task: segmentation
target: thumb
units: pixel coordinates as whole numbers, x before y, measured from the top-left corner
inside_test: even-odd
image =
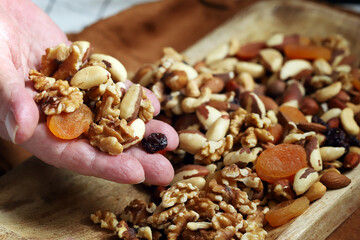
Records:
[[[14,71],[10,71],[17,74],[10,76],[6,76],[6,72],[11,72],[7,70],[4,75],[4,72],[0,73],[0,112],[3,123],[1,131],[1,137],[10,140],[15,143],[21,143],[29,139],[33,134],[38,123],[39,117],[39,112],[35,102],[34,102],[31,90],[25,88],[25,82],[23,76]]]

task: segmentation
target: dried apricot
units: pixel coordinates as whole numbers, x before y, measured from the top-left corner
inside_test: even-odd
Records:
[[[269,224],[273,227],[277,227],[282,225],[286,223],[292,219],[300,215],[306,211],[309,206],[310,202],[307,197],[303,196],[295,200],[291,200],[284,202],[281,203],[277,205],[268,212],[267,213],[265,217]]]
[[[62,113],[58,115],[49,115],[47,118],[47,125],[51,132],[57,137],[61,139],[75,139],[88,130],[93,120],[93,115],[90,109],[86,105],[82,104],[80,108],[71,113]]]
[[[256,171],[258,176],[263,180],[270,183],[283,179],[288,179],[292,181],[294,176],[298,170],[307,166],[306,155],[305,149],[301,145],[287,144],[280,144],[270,148],[264,150],[259,156],[256,163]]]
[[[322,58],[328,61],[331,59],[331,50],[327,48],[319,46],[309,45],[289,44],[284,47],[284,49],[285,55],[290,59],[301,59],[314,60],[320,58]]]
[[[249,60],[255,58],[258,54],[261,49],[265,47],[265,43],[263,42],[253,42],[255,43],[250,43],[245,45],[241,47],[237,53],[234,55],[238,58],[242,60]]]
[[[294,107],[290,106],[282,105],[279,110],[282,116],[286,122],[290,122],[289,121],[296,123],[294,124],[302,123],[306,123],[308,122],[304,114],[298,109]]]

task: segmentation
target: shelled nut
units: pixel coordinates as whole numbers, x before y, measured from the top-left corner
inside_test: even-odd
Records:
[[[318,173],[312,168],[302,168],[295,174],[294,179],[293,188],[296,194],[299,195],[303,194],[305,192],[317,181],[318,177]]]
[[[329,162],[337,160],[339,158],[345,153],[346,149],[343,147],[339,147],[323,146],[325,147],[321,147],[320,150],[321,157],[324,163],[325,162]]]
[[[349,178],[342,174],[335,171],[328,171],[320,178],[320,182],[324,184],[327,188],[334,189],[342,188],[348,186],[351,182],[351,180]]]

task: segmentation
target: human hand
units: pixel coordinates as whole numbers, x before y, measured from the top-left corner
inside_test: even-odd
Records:
[[[90,175],[122,183],[137,183],[145,180],[148,183],[161,185],[169,183],[173,176],[173,169],[169,161],[160,154],[148,154],[139,147],[133,147],[116,156],[110,156],[101,152],[90,145],[88,140],[80,139],[65,141],[57,138],[51,134],[43,120],[39,118],[39,111],[33,99],[35,92],[32,87],[32,83],[28,80],[28,71],[33,68],[39,69],[41,56],[47,47],[52,47],[62,42],[68,42],[66,36],[52,21],[45,13],[29,0],[6,0],[0,4],[0,63],[0,114],[1,118],[0,131],[0,136],[5,139],[11,140],[15,143],[19,144],[36,156],[48,163],[57,167],[69,169],[85,175]],[[146,125],[146,136],[153,132],[160,132],[166,134],[169,144],[165,150],[173,150],[178,144],[178,138],[174,129],[165,123],[155,120],[151,120]],[[147,93],[155,108],[155,114],[159,113],[160,107],[155,96]]]

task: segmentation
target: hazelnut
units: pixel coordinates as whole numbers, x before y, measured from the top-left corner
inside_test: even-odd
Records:
[[[169,73],[165,73],[162,80],[165,81],[166,86],[170,88],[172,91],[176,91],[180,90],[185,87],[188,81],[186,72],[178,70],[176,70]]]

